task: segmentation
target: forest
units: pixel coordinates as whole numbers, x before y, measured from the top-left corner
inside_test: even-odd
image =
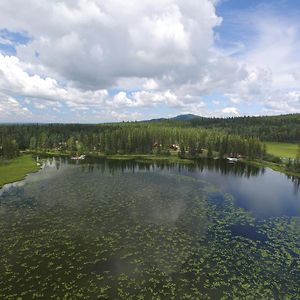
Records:
[[[300,140],[300,114],[286,114],[288,115],[252,117],[248,116],[242,117],[218,118],[202,118],[200,117],[191,119],[186,126],[199,127],[212,129],[220,129],[232,134],[256,137],[263,141],[298,143]]]
[[[195,158],[206,150],[207,156],[212,156],[213,152],[217,152],[220,157],[227,155],[238,155],[250,158],[262,157],[265,151],[263,143],[256,137],[246,137],[228,133],[218,129],[211,129],[175,126],[167,126],[162,123],[138,122],[132,122],[130,123],[123,123],[92,125],[72,124],[45,124],[47,125],[36,124],[24,125],[26,124],[4,125],[0,126],[0,143],[1,156],[7,158],[11,158],[17,155],[19,150],[54,150],[78,155],[80,154],[99,153],[111,155],[116,154],[158,154],[169,155],[171,150],[178,150],[178,155],[182,157]]]
[[[264,142],[270,141],[275,142],[282,142],[299,143],[300,137],[300,114],[292,114],[288,115],[255,117],[209,118],[188,115],[187,119],[183,116],[175,118],[136,122],[129,122],[97,124],[0,124],[0,159],[10,159],[16,157],[20,151],[28,150],[40,152],[53,151],[72,155],[89,154],[119,155],[128,154],[153,154],[166,156],[177,151],[179,158],[216,157],[239,156],[249,160],[261,159],[275,163],[281,163],[280,158],[266,153],[266,146]],[[286,168],[291,171],[300,171],[300,158],[288,162]]]
[[[187,114],[189,115],[182,115],[169,119],[156,119],[151,121],[155,123],[162,123],[168,126],[174,126],[213,129],[215,129],[224,131],[230,134],[234,134],[244,136],[256,137],[263,141],[279,142],[298,143],[300,140],[300,114],[291,114],[271,116],[248,116],[238,117],[218,118],[214,117],[210,118],[193,115]]]

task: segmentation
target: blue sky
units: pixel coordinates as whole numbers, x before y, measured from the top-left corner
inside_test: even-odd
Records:
[[[223,19],[222,25],[216,29],[225,43],[243,42],[244,43],[251,47],[251,42],[256,38],[256,34],[251,18],[256,15],[263,19],[266,16],[281,19],[291,19],[296,23],[300,16],[300,2],[291,0],[271,0],[267,1],[253,0],[244,1],[236,0],[226,0],[216,7],[216,13],[221,16]],[[244,18],[248,16],[247,20]]]
[[[30,0],[23,3],[17,0],[0,2],[0,122],[74,122],[95,123],[128,120],[139,120],[162,117],[168,117],[184,113],[192,113],[205,116],[269,115],[300,112],[300,26],[298,20],[300,16],[300,2],[291,0],[250,1],[230,0],[203,0],[199,1],[185,0],[132,0],[124,1],[114,0],[38,1]]]

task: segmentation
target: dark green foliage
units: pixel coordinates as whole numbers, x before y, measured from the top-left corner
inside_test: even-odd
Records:
[[[196,157],[209,147],[214,151],[218,152],[219,156],[240,154],[251,159],[263,157],[267,150],[258,140],[285,142],[300,142],[300,114],[290,114],[290,115],[256,117],[218,118],[204,118],[200,117],[164,119],[146,122],[119,123],[98,125],[94,124],[89,125],[79,124],[29,124],[0,125],[0,157],[11,158],[18,155],[18,149],[44,150],[42,149],[65,151],[76,154],[94,152],[99,152],[108,154],[155,153],[159,154],[168,150],[171,144],[182,144],[190,157]],[[159,145],[156,149],[152,149],[155,142]]]
[[[176,126],[175,122],[171,127],[164,122],[160,123],[154,122],[135,122],[131,123],[124,123],[93,125],[74,124],[20,125],[4,125],[0,126],[0,145],[4,143],[9,140],[13,143],[17,143],[22,151],[28,149],[41,151],[52,150],[63,152],[67,151],[72,154],[94,153],[115,154],[170,154],[170,145],[182,145],[187,154],[182,150],[180,155],[183,157],[195,158],[205,149],[211,148],[211,151],[220,152],[224,155],[228,155],[234,153],[251,158],[261,156],[263,152],[263,145],[258,139],[253,137],[245,138],[237,135],[229,134],[221,130]],[[13,156],[16,153],[10,148],[5,146]]]
[[[186,122],[184,126],[188,126],[219,129],[226,130],[228,133],[233,134],[256,137],[266,141],[287,142],[299,142],[300,138],[300,114],[290,114],[288,115],[271,116],[253,117],[241,117],[219,118],[194,118]]]
[[[13,136],[11,135],[4,136],[3,134],[2,138],[0,135],[0,158],[10,159],[15,157],[18,156],[19,152],[19,146],[17,142]]]
[[[280,164],[281,162],[282,164],[282,161],[280,157],[275,156],[271,154],[265,154],[263,158],[266,162],[267,161]]]
[[[180,150],[178,154],[180,158],[185,158],[186,154],[186,152],[185,147],[183,143],[181,143],[180,146]]]
[[[207,157],[210,158],[213,156],[212,148],[210,144],[209,144],[208,148]]]
[[[300,173],[300,145],[299,143],[298,150],[297,158],[293,160],[291,159],[289,159],[289,160],[286,167],[287,170],[292,172],[299,173]]]

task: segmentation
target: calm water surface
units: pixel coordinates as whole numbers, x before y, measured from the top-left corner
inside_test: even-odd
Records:
[[[63,159],[48,159],[40,172],[30,175],[23,181],[5,186],[0,192],[0,299],[234,299],[300,299],[300,202],[299,181],[268,169],[252,167],[239,163],[233,164],[222,161],[200,161],[195,165],[148,164],[129,161],[88,160],[76,163]]]

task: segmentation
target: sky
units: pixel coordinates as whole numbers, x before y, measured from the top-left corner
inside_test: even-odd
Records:
[[[300,1],[290,0],[133,0],[9,0],[0,0],[0,122],[39,122],[94,123],[141,120],[173,116],[190,113],[208,117],[213,116],[224,117],[250,115],[270,115],[300,112]]]

